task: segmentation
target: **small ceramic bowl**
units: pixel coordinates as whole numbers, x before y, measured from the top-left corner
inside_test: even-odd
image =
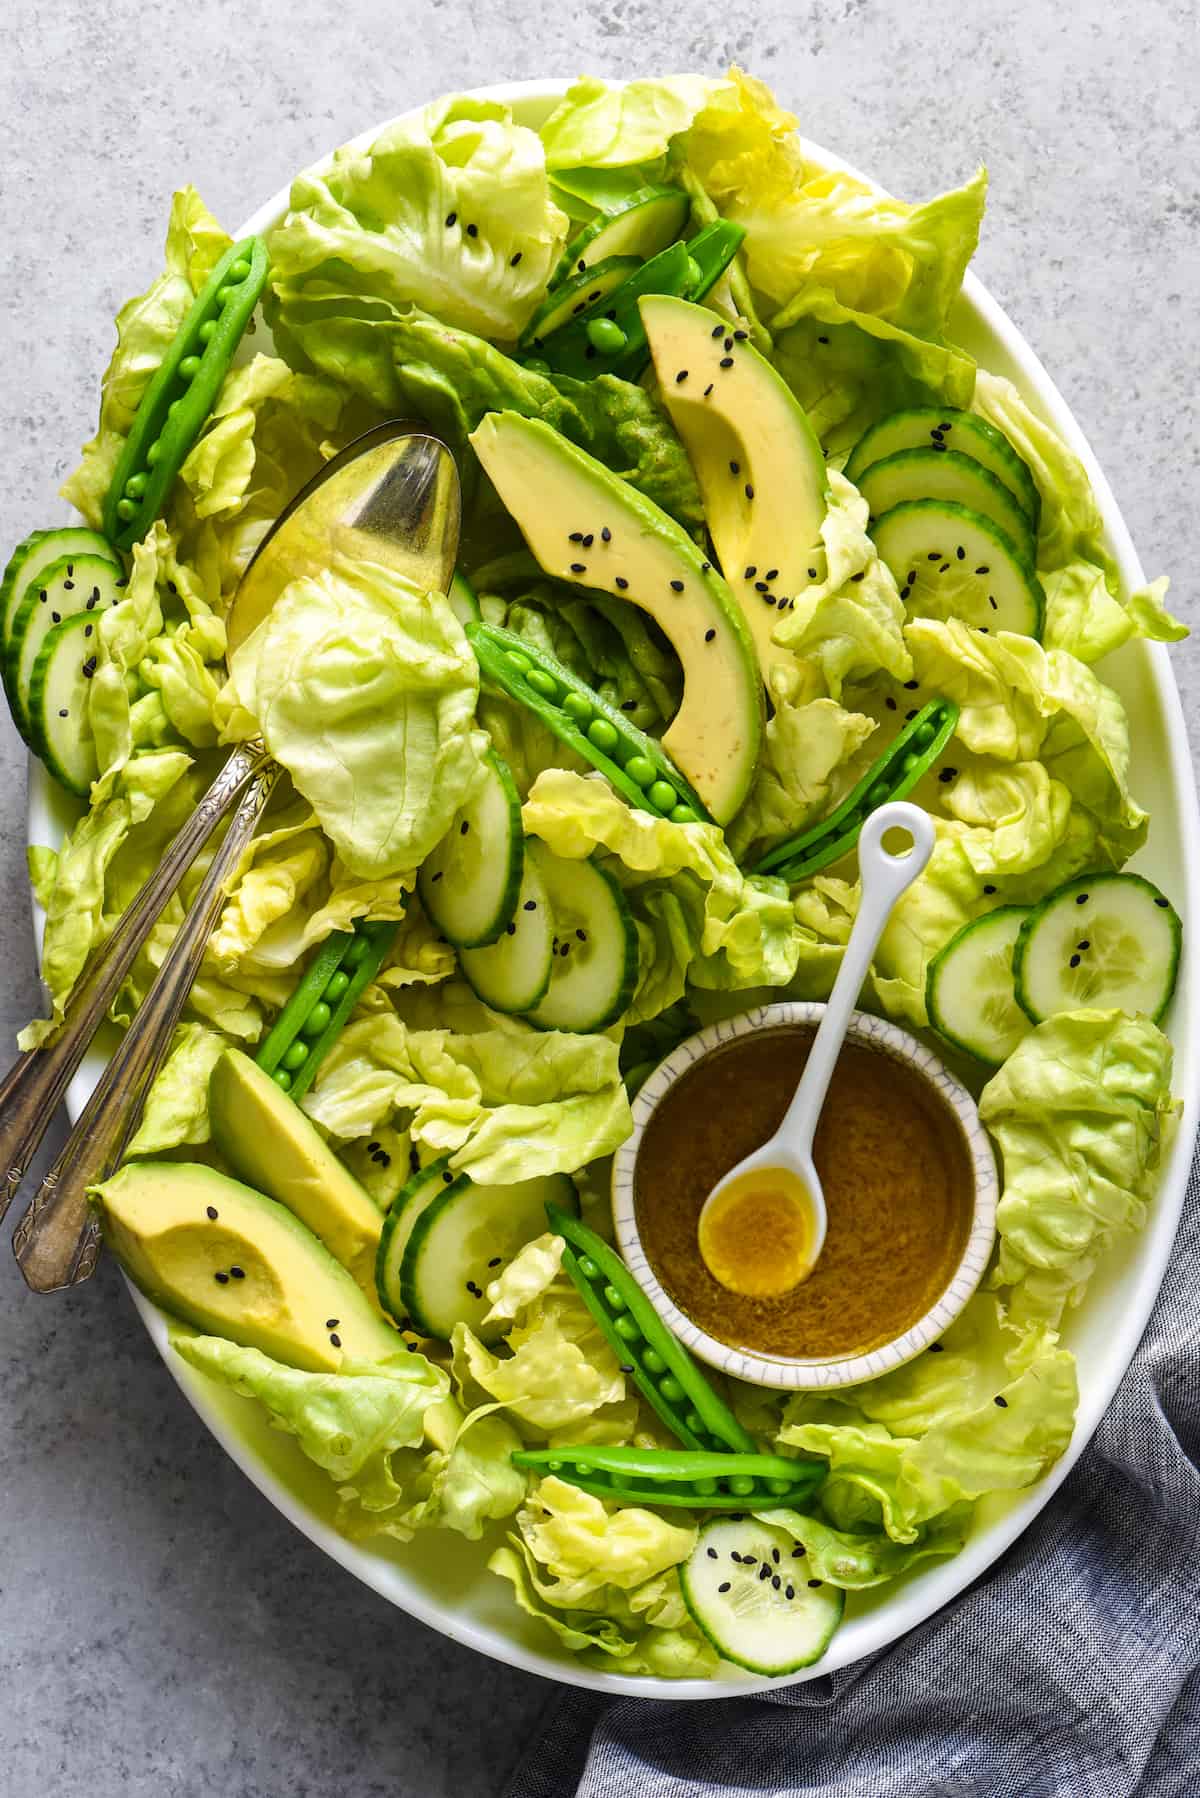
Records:
[[[928,1312],[900,1337],[860,1355],[838,1359],[775,1357],[731,1346],[708,1335],[673,1302],[657,1279],[640,1241],[634,1205],[634,1176],[639,1147],[649,1119],[669,1089],[697,1061],[739,1037],[762,1029],[818,1025],[825,1008],[821,1003],[781,1002],[762,1006],[710,1026],[682,1042],[649,1077],[633,1101],[634,1132],[615,1154],[612,1179],[612,1199],[617,1240],[630,1271],[671,1331],[700,1358],[728,1374],[753,1384],[797,1390],[829,1389],[861,1382],[908,1362],[946,1331],[977,1287],[993,1250],[999,1183],[993,1152],[972,1097],[926,1046],[894,1024],[860,1011],[852,1015],[848,1037],[915,1070],[956,1117],[965,1139],[974,1177],[973,1218],[963,1254],[946,1288]]]

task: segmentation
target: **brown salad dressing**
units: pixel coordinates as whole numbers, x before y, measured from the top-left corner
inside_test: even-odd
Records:
[[[956,1118],[923,1078],[906,1064],[851,1040],[842,1049],[817,1130],[813,1156],[824,1190],[829,1225],[824,1247],[808,1280],[779,1295],[767,1297],[734,1292],[714,1279],[700,1255],[697,1232],[700,1207],[718,1179],[778,1129],[804,1065],[814,1033],[802,1027],[774,1027],[733,1040],[694,1065],[668,1090],[646,1127],[637,1157],[634,1194],[638,1230],[650,1264],[672,1300],[709,1335],[729,1345],[778,1356],[841,1358],[870,1350],[897,1337],[919,1320],[946,1288],[965,1247],[973,1212],[973,1171],[969,1149]]]

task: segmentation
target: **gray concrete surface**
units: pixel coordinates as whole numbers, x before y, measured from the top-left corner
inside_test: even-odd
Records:
[[[455,0],[230,5],[227,1],[11,0],[0,23],[0,402],[6,477],[0,483],[0,545],[41,521],[91,422],[116,306],[155,272],[170,189],[190,179],[231,226],[314,155],[367,125],[446,89],[526,75],[718,69],[734,58],[765,76],[811,132],[906,196],[925,196],[988,161],[994,195],[977,267],[1044,357],[1107,468],[1149,573],[1174,572],[1176,609],[1195,615],[1198,435],[1194,372],[1200,363],[1200,178],[1197,161],[1200,44],[1191,0],[966,0],[947,10],[898,0],[773,0],[741,12],[715,0],[601,0],[593,7]],[[69,1299],[33,1300],[0,1247],[0,1793],[5,1798],[309,1798],[477,1798],[498,1792],[554,1688],[455,1648],[362,1589],[284,1524],[216,1448],[169,1381],[110,1271]],[[6,715],[0,723],[0,1031],[5,1047],[37,1001],[23,868],[25,762]],[[1189,714],[1200,708],[1200,647],[1175,657]]]

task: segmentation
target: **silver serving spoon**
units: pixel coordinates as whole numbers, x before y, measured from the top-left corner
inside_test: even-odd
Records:
[[[261,742],[238,747],[86,971],[53,1043],[20,1056],[0,1085],[0,1219],[10,1205],[69,1082],[160,912],[199,851],[240,794],[241,800],[192,904],[133,1022],[110,1061],[58,1160],[47,1175],[14,1234],[14,1252],[27,1283],[36,1291],[53,1291],[85,1280],[95,1268],[100,1239],[87,1207],[87,1190],[114,1170],[130,1140],[244,853],[279,773]],[[391,566],[427,588],[445,591],[454,572],[461,513],[457,471],[447,446],[415,424],[392,420],[359,438],[327,463],[275,521],[244,574],[226,622],[231,651],[247,638],[291,579],[325,566],[339,550]]]
[[[896,903],[926,867],[936,839],[930,816],[913,804],[895,801],[872,812],[859,832],[858,855],[861,887],[859,907],[841,965],[793,1098],[779,1128],[770,1139],[731,1169],[707,1196],[698,1220],[699,1250],[711,1274],[731,1290],[757,1297],[773,1297],[796,1286],[812,1272],[826,1239],[827,1215],[821,1182],[813,1160],[813,1140],[835,1066],[878,941]],[[892,854],[883,842],[889,831],[903,832],[910,840],[908,851]],[[762,1254],[745,1254],[747,1232],[762,1241]]]

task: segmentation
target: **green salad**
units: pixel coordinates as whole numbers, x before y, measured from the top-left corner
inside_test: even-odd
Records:
[[[703,1678],[729,1662],[778,1675],[819,1659],[854,1595],[962,1547],[979,1498],[1035,1485],[1072,1439],[1076,1364],[1060,1333],[1101,1260],[1144,1221],[1173,1107],[1165,1015],[1179,963],[1180,924],[1168,897],[1123,867],[1147,839],[1148,815],[1129,788],[1130,724],[1103,659],[1132,638],[1179,639],[1162,582],[1125,591],[1083,466],[1013,386],[955,346],[950,318],[983,218],[986,176],[914,205],[805,158],[794,122],[759,81],[731,74],[575,84],[535,130],[496,100],[446,98],[295,179],[285,216],[261,237],[234,244],[190,187],[174,196],[162,272],[120,311],[95,434],[63,490],[85,522],[25,538],[0,588],[4,683],[18,728],[82,808],[60,846],[30,850],[51,1013],[22,1033],[26,1048],[53,1036],[80,976],[236,742],[262,735],[284,774],[240,869],[124,1166],[93,1195],[110,1248],[174,1320],[172,1353],[258,1403],[325,1475],[346,1536],[414,1544],[433,1528],[488,1542],[490,1572],[565,1650],[611,1672]],[[982,1287],[940,1343],[908,1364],[857,1387],[790,1395],[705,1375],[653,1315],[611,1245],[608,1160],[631,1131],[630,1097],[661,1058],[698,1027],[773,997],[825,998],[855,917],[857,830],[876,805],[910,794],[936,821],[936,851],[884,931],[862,1003],[925,1037],[972,1086],[1004,1167],[996,1252]],[[465,501],[458,573],[447,595],[345,554],[291,582],[259,628],[227,656],[225,620],[243,570],[285,505],[338,449],[389,417],[423,419],[455,452]],[[113,1007],[130,1022],[205,870],[202,857],[163,914]]]

